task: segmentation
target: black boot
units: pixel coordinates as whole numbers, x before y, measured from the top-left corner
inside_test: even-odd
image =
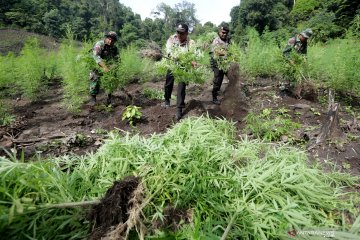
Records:
[[[213,104],[220,105],[220,102],[215,96],[212,101]]]
[[[176,115],[176,121],[179,121],[181,119],[182,115],[182,108],[177,108]]]
[[[170,107],[170,100],[169,99],[165,99],[163,107],[164,106],[166,108]]]
[[[91,105],[95,105],[96,103],[96,95],[91,95],[90,103]]]

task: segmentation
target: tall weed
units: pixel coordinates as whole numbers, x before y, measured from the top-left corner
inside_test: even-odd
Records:
[[[15,60],[15,68],[13,69],[14,79],[16,84],[19,88],[24,96],[32,100],[34,100],[42,96],[47,89],[48,78],[47,74],[47,70],[51,63],[47,57],[45,50],[40,48],[38,39],[34,38],[30,38],[26,43],[19,56]]]
[[[328,42],[329,43],[323,44],[319,43],[311,47],[309,54],[310,73],[312,74],[314,80],[326,86],[339,91],[348,92],[356,95],[360,95],[360,53],[360,45],[358,44],[358,40],[352,39],[336,39]]]
[[[261,38],[255,29],[249,29],[247,34],[248,36],[248,40],[242,54],[241,53],[240,65],[243,71],[247,74],[251,76],[272,76],[276,75],[280,72],[283,67],[282,62],[282,52],[277,45],[275,40],[270,38],[263,40]]]
[[[14,93],[16,88],[15,87],[15,82],[14,69],[16,68],[15,61],[16,63],[16,58],[14,54],[10,52],[7,56],[1,56],[0,54],[0,83],[1,95],[3,96],[8,94],[9,93]]]
[[[134,81],[139,81],[144,82],[152,79],[155,75],[154,66],[153,62],[149,59],[140,57],[139,53],[137,48],[132,45],[126,48],[120,50],[120,57],[118,62],[114,63],[113,67],[109,72],[104,74],[101,78],[101,85],[107,93],[111,93],[126,86],[130,83]]]
[[[71,111],[77,111],[84,102],[89,94],[88,86],[89,82],[88,77],[91,67],[92,69],[91,63],[94,62],[89,51],[92,46],[88,43],[84,43],[82,47],[76,45],[76,43],[70,36],[66,41],[62,43],[60,48],[59,55],[59,66],[62,78],[63,76],[64,102],[65,106]]]
[[[121,82],[120,86],[123,87],[128,83],[133,80],[137,80],[141,82],[145,82],[151,80],[155,75],[155,71],[154,62],[147,58],[142,58],[140,57],[138,49],[133,46],[131,46],[121,50],[120,59],[121,62],[119,67],[118,72]]]

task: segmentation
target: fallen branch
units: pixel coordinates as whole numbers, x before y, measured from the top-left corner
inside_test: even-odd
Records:
[[[42,141],[47,140],[53,139],[67,137],[64,135],[54,135],[46,138],[42,137],[43,138],[25,139],[27,140],[19,139],[12,139],[12,142],[15,143],[21,144],[22,143],[33,143]]]
[[[52,204],[39,205],[40,208],[74,208],[79,207],[90,206],[95,205],[100,203],[100,200],[91,200],[91,201],[73,202],[66,203]]]

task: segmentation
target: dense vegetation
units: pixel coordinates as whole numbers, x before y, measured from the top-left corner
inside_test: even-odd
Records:
[[[23,28],[30,31],[59,38],[65,37],[67,29],[71,28],[77,40],[85,40],[111,29],[117,31],[121,36],[120,46],[126,46],[131,42],[135,42],[140,45],[145,41],[154,41],[162,45],[179,21],[183,21],[189,24],[195,35],[199,35],[214,30],[214,24],[210,22],[202,24],[196,17],[196,5],[186,1],[180,2],[173,7],[163,3],[159,4],[155,9],[151,9],[154,18],[147,18],[143,20],[129,8],[123,5],[121,1],[111,0],[92,1],[44,0],[12,0],[10,1],[2,1],[0,7],[0,27],[14,27]],[[234,33],[234,38],[239,40],[247,27],[254,27],[261,35],[265,30],[274,31],[282,37],[289,32],[293,34],[295,30],[307,27],[314,28],[314,40],[324,42],[331,38],[345,36],[346,32],[351,29],[358,34],[359,28],[359,0],[322,0],[318,1],[300,0],[296,1],[288,0],[243,0],[239,6],[235,6],[231,11],[231,27]]]
[[[206,117],[188,118],[175,126],[165,134],[145,138],[138,135],[111,133],[110,137],[98,152],[81,157],[72,156],[26,163],[21,160],[1,158],[0,177],[1,186],[0,199],[1,222],[0,229],[4,229],[2,236],[9,240],[16,235],[20,240],[26,237],[52,239],[84,239],[90,224],[86,220],[86,211],[82,207],[63,209],[63,203],[71,203],[75,206],[81,202],[99,199],[115,179],[121,179],[129,175],[136,175],[142,179],[145,196],[144,203],[141,207],[142,215],[140,221],[150,230],[145,234],[147,239],[218,239],[222,236],[231,239],[238,237],[245,239],[276,239],[287,236],[287,232],[292,229],[300,230],[316,226],[333,234],[339,239],[355,239],[360,230],[359,217],[353,225],[344,220],[344,214],[356,214],[355,203],[356,195],[342,192],[340,188],[353,185],[358,179],[353,177],[333,171],[325,173],[320,166],[307,166],[306,155],[293,148],[247,140],[237,141],[235,127],[225,120],[213,120]],[[188,211],[192,223],[184,225],[174,233],[169,232],[166,226],[155,231],[153,223],[157,221],[165,221],[164,210],[170,206]],[[184,219],[177,224],[182,225],[189,220]],[[227,232],[226,227],[231,227],[231,231]]]
[[[266,142],[277,140],[284,134],[299,127],[282,113],[274,121],[272,109],[263,109],[261,113],[250,113],[245,120],[248,124],[246,128],[262,141],[237,140],[234,125],[224,120],[212,120],[206,117],[185,119],[164,134],[147,137],[110,131],[109,138],[97,153],[83,156],[69,156],[31,161],[16,158],[12,153],[0,158],[0,231],[6,239],[84,239],[90,227],[84,208],[62,209],[62,203],[74,204],[101,198],[114,181],[132,174],[140,177],[145,188],[141,222],[151,230],[153,222],[165,220],[164,209],[171,206],[188,211],[192,220],[173,233],[164,227],[146,233],[149,239],[212,239],[239,237],[243,239],[278,239],[287,236],[288,231],[316,228],[334,231],[338,239],[356,239],[360,233],[359,200],[359,194],[342,191],[358,185],[360,179],[331,170],[324,171],[323,166],[309,166],[306,155],[297,149]],[[204,67],[208,62],[208,46],[216,31],[213,23],[200,24],[195,15],[195,5],[184,1],[173,8],[162,2],[154,11],[154,19],[142,19],[116,0],[89,1],[45,0],[13,0],[0,3],[0,26],[21,28],[57,38],[61,42],[59,50],[50,52],[41,48],[37,39],[29,38],[19,54],[10,53],[0,57],[0,125],[7,125],[15,119],[1,99],[16,96],[36,100],[43,95],[51,81],[61,81],[64,91],[64,105],[74,112],[87,100],[88,74],[93,62],[89,50],[102,32],[111,28],[120,34],[121,59],[105,79],[102,85],[108,93],[127,86],[132,80],[148,81],[157,77],[158,71],[163,75],[163,67],[177,67],[166,59],[155,64],[150,59],[139,57],[138,50],[152,40],[162,47],[178,21],[188,22],[193,30],[191,36],[197,40],[196,51],[179,57],[177,64],[188,64],[191,57],[200,57]],[[249,81],[255,76],[273,76],[280,81],[289,79],[294,83],[310,82],[315,88],[322,87],[353,95],[360,95],[360,51],[359,40],[360,16],[358,0],[342,0],[318,1],[245,0],[231,10],[231,23],[233,42],[231,60],[238,62]],[[307,60],[301,58],[296,66],[290,66],[281,54],[287,39],[306,27],[314,28],[314,36],[311,40]],[[122,117],[131,124],[142,114],[137,106],[128,106]],[[162,94],[148,90],[147,95],[161,99]],[[199,78],[191,81],[201,83],[210,78]]]

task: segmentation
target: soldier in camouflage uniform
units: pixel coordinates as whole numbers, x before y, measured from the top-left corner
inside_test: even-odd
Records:
[[[171,57],[171,53],[176,49],[173,48],[179,49],[182,51],[188,51],[189,47],[193,45],[195,42],[188,37],[188,25],[183,23],[178,25],[176,29],[176,33],[168,38],[166,45],[166,52],[168,57]],[[180,120],[182,116],[182,110],[185,106],[186,83],[182,82],[179,82],[177,92],[177,102],[176,121]],[[164,107],[170,107],[170,99],[174,84],[174,77],[171,71],[167,71],[166,80],[164,87],[164,96],[165,100]],[[193,61],[193,66],[197,65]]]
[[[305,30],[296,36],[289,39],[287,44],[284,50],[283,49],[283,54],[286,58],[290,59],[290,53],[293,49],[299,54],[307,55],[307,43],[308,39],[312,36],[312,31],[311,29],[307,29]]]
[[[97,42],[92,49],[93,57],[97,65],[101,67],[102,71],[106,73],[110,70],[109,61],[113,61],[116,60],[119,54],[118,48],[114,44],[117,40],[117,34],[113,31],[105,33],[104,39]],[[99,92],[100,86],[100,78],[102,74],[99,69],[95,69],[90,72],[89,78],[90,82],[90,94],[92,98],[91,101],[94,105],[96,102],[96,97]],[[110,104],[111,102],[111,94],[108,95],[107,103]]]
[[[211,57],[211,66],[214,73],[213,87],[212,94],[212,103],[215,104],[219,105],[221,103],[220,102],[217,97],[223,81],[224,75],[228,73],[223,71],[225,70],[219,69],[216,59],[220,59],[226,57],[227,53],[227,49],[230,43],[230,39],[228,35],[229,31],[229,27],[225,24],[224,24],[222,25],[221,25],[218,32],[218,36],[213,40],[211,47],[211,53],[210,51]]]
[[[297,86],[294,82],[294,80],[292,80],[296,74],[297,71],[295,61],[297,59],[291,58],[291,52],[294,51],[298,54],[303,55],[305,58],[307,54],[307,43],[308,39],[312,36],[312,30],[308,28],[296,36],[293,37],[289,39],[287,44],[283,51],[283,56],[289,61],[290,65],[286,70],[286,75],[288,76],[288,80],[285,82],[280,83],[280,87],[279,87],[281,95],[285,93],[290,91],[294,96],[300,97],[299,94],[300,94],[297,89],[301,89],[300,85]]]

